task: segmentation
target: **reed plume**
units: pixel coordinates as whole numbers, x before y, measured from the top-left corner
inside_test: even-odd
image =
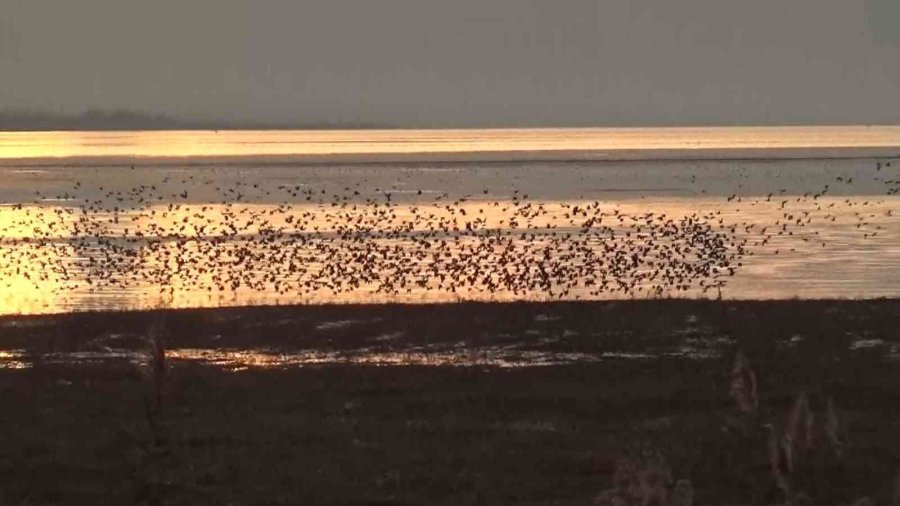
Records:
[[[613,478],[613,488],[605,491],[595,499],[595,506],[691,506],[693,502],[693,488],[691,482],[685,479],[678,480],[673,487],[671,470],[664,456],[657,452],[649,451],[637,458],[629,457],[618,459]]]
[[[804,449],[808,449],[811,445],[811,431],[813,420],[809,407],[808,399],[805,393],[801,392],[798,396],[792,408],[789,412],[784,433],[782,436],[781,441],[785,455],[786,463],[788,472],[793,472],[797,466],[798,454],[798,442],[802,440],[804,443]]]
[[[734,397],[740,411],[745,414],[750,415],[756,414],[758,407],[757,383],[756,374],[750,366],[745,354],[739,350],[736,355],[735,363],[732,372],[732,377],[730,387],[730,395]]]
[[[672,493],[672,500],[671,502],[672,506],[692,506],[693,504],[694,491],[693,486],[690,480],[681,479],[676,482],[675,487]]]
[[[668,487],[671,482],[671,474],[668,468],[656,465],[650,465],[641,471],[638,476],[639,490],[638,496],[641,506],[648,506],[652,505],[665,506],[669,506],[669,494]]]
[[[158,419],[162,411],[163,405],[163,395],[168,369],[163,333],[165,326],[165,318],[161,315],[151,325],[146,336],[147,345],[149,349],[147,361],[142,368],[147,386],[145,390],[144,398],[145,412],[152,436],[158,446],[162,442],[159,431]]]
[[[772,475],[777,487],[783,492],[786,497],[790,497],[791,493],[791,488],[789,480],[789,468],[788,461],[789,457],[786,453],[782,444],[782,438],[776,427],[770,424],[765,425],[770,431],[767,443],[768,458]]]
[[[827,400],[826,410],[824,424],[824,429],[829,443],[835,454],[839,459],[843,454],[843,444],[838,435],[839,425],[839,420],[833,399],[830,396]]]
[[[162,407],[163,388],[165,383],[167,370],[166,352],[162,334],[162,323],[158,322],[156,326],[150,332],[151,358],[150,364],[152,369],[153,387],[156,411],[160,411]]]

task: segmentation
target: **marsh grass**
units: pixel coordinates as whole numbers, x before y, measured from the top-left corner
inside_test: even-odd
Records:
[[[163,314],[153,321],[145,337],[148,349],[146,361],[139,364],[139,371],[143,380],[143,402],[145,415],[153,442],[157,446],[162,446],[164,442],[160,428],[160,420],[163,410],[164,395],[169,367],[166,358],[166,352],[164,336],[166,319]]]
[[[889,339],[900,323],[900,305],[883,303],[740,303],[732,312],[693,303],[632,305],[620,302],[615,305],[465,306],[358,308],[271,308],[167,313],[163,349],[197,346],[349,347],[368,344],[379,335],[404,330],[401,345],[458,340],[461,334],[477,344],[507,343],[520,337],[551,352],[664,349],[683,340],[680,325],[692,314],[695,335],[713,342],[727,333],[715,318],[734,320],[734,336],[714,358],[672,357],[519,369],[340,366],[233,371],[178,361],[165,352],[164,382],[156,382],[152,339],[135,343],[148,357],[139,377],[128,361],[69,364],[52,361],[30,369],[0,371],[0,393],[5,403],[0,425],[0,504],[440,504],[584,505],[612,487],[619,457],[635,462],[624,500],[659,501],[661,487],[676,505],[676,491],[700,506],[773,506],[784,503],[784,494],[775,484],[768,458],[769,423],[783,431],[804,392],[815,431],[799,423],[795,440],[802,450],[808,432],[827,442],[831,430],[842,444],[837,469],[823,474],[825,484],[818,483],[816,461],[797,450],[797,466],[787,476],[795,490],[794,504],[810,499],[818,506],[849,506],[866,494],[876,506],[891,506],[891,484],[900,456],[896,427],[900,371],[874,349],[846,352],[847,333]],[[63,331],[45,332],[50,326],[4,327],[5,346],[31,350],[74,350],[109,332],[144,338],[157,313],[57,316]],[[731,346],[742,349],[756,381],[756,413],[741,409],[731,392],[736,359]],[[839,308],[820,332],[793,345],[790,336],[809,331],[809,322],[832,306]],[[375,323],[325,331],[315,330],[323,322],[350,319],[371,321]],[[159,441],[148,434],[147,406],[156,407]],[[543,346],[527,335],[533,328],[559,339]],[[836,430],[826,428],[829,408],[839,421]],[[595,450],[609,448],[601,467]]]
[[[130,460],[132,477],[135,491],[133,503],[139,505],[145,504],[150,505],[163,504],[168,490],[171,485],[166,478],[165,464],[173,449],[168,437],[163,432],[163,417],[170,377],[170,366],[166,356],[165,334],[167,330],[165,314],[161,314],[152,320],[144,337],[146,348],[146,359],[137,364],[141,385],[141,394],[144,413],[150,437],[150,444],[144,444],[139,438],[131,437],[135,450],[134,454]]]
[[[881,490],[868,491],[855,486],[856,501],[844,503],[838,498],[846,494],[846,482],[834,479],[846,471],[847,437],[835,400],[831,395],[818,395],[814,403],[804,389],[797,392],[790,404],[783,408],[760,404],[756,373],[743,350],[736,350],[728,391],[734,402],[734,412],[724,414],[722,430],[725,439],[715,445],[726,449],[731,455],[718,461],[728,463],[725,467],[738,474],[761,474],[756,480],[741,479],[763,489],[767,487],[764,475],[768,474],[771,486],[780,492],[781,500],[769,499],[765,504],[784,506],[820,505],[825,506],[863,506],[876,504],[869,497],[883,494]],[[657,441],[642,439],[640,452],[628,452],[617,459],[611,481],[613,486],[595,497],[596,506],[680,506],[693,504],[694,486],[689,478],[691,469],[671,469],[659,448],[672,443],[661,442],[657,436]],[[891,506],[900,506],[900,473],[892,484]],[[672,477],[677,474],[683,477],[675,482]],[[714,484],[700,483],[701,489]],[[762,458],[767,463],[761,466],[757,464]],[[772,495],[764,492],[759,497],[768,497]]]
[[[693,502],[693,486],[689,479],[673,480],[673,474],[664,455],[646,446],[637,453],[618,459],[613,477],[613,487],[601,493],[595,500],[595,506],[628,506],[632,505],[649,506],[691,506]]]

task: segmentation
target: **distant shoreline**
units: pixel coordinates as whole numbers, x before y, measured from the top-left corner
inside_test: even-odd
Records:
[[[345,131],[368,130],[402,130],[406,128],[383,125],[333,125],[329,124],[311,125],[267,125],[263,124],[229,125],[193,125],[175,124],[157,125],[147,124],[116,126],[96,126],[60,125],[56,124],[43,126],[5,126],[0,123],[0,133],[19,133],[38,132],[42,133],[61,132],[148,132],[171,131],[197,132],[212,131],[232,132],[237,131],[315,131],[326,130]]]
[[[164,114],[153,114],[125,109],[116,110],[88,109],[79,114],[63,114],[44,111],[0,111],[0,133],[9,132],[55,132],[66,131],[89,132],[94,131],[109,132],[179,130],[189,131],[238,130],[283,130],[339,128],[349,130],[371,128],[384,128],[386,126],[368,123],[352,124],[338,124],[325,122],[302,124],[256,121],[198,120],[184,119]]]

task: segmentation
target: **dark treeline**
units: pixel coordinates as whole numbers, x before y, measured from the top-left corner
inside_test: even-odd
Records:
[[[346,129],[385,128],[379,125],[300,122],[268,123],[243,121],[195,120],[187,120],[163,114],[151,114],[124,109],[114,110],[90,109],[78,114],[66,114],[41,111],[0,111],[0,131],[41,131],[64,130],[215,130],[242,129]]]

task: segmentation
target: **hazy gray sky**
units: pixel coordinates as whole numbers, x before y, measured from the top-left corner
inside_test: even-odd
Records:
[[[33,108],[77,112],[90,107],[127,108],[199,118],[358,122],[416,126],[839,123],[900,123],[900,0],[189,0],[0,0],[0,109]]]

